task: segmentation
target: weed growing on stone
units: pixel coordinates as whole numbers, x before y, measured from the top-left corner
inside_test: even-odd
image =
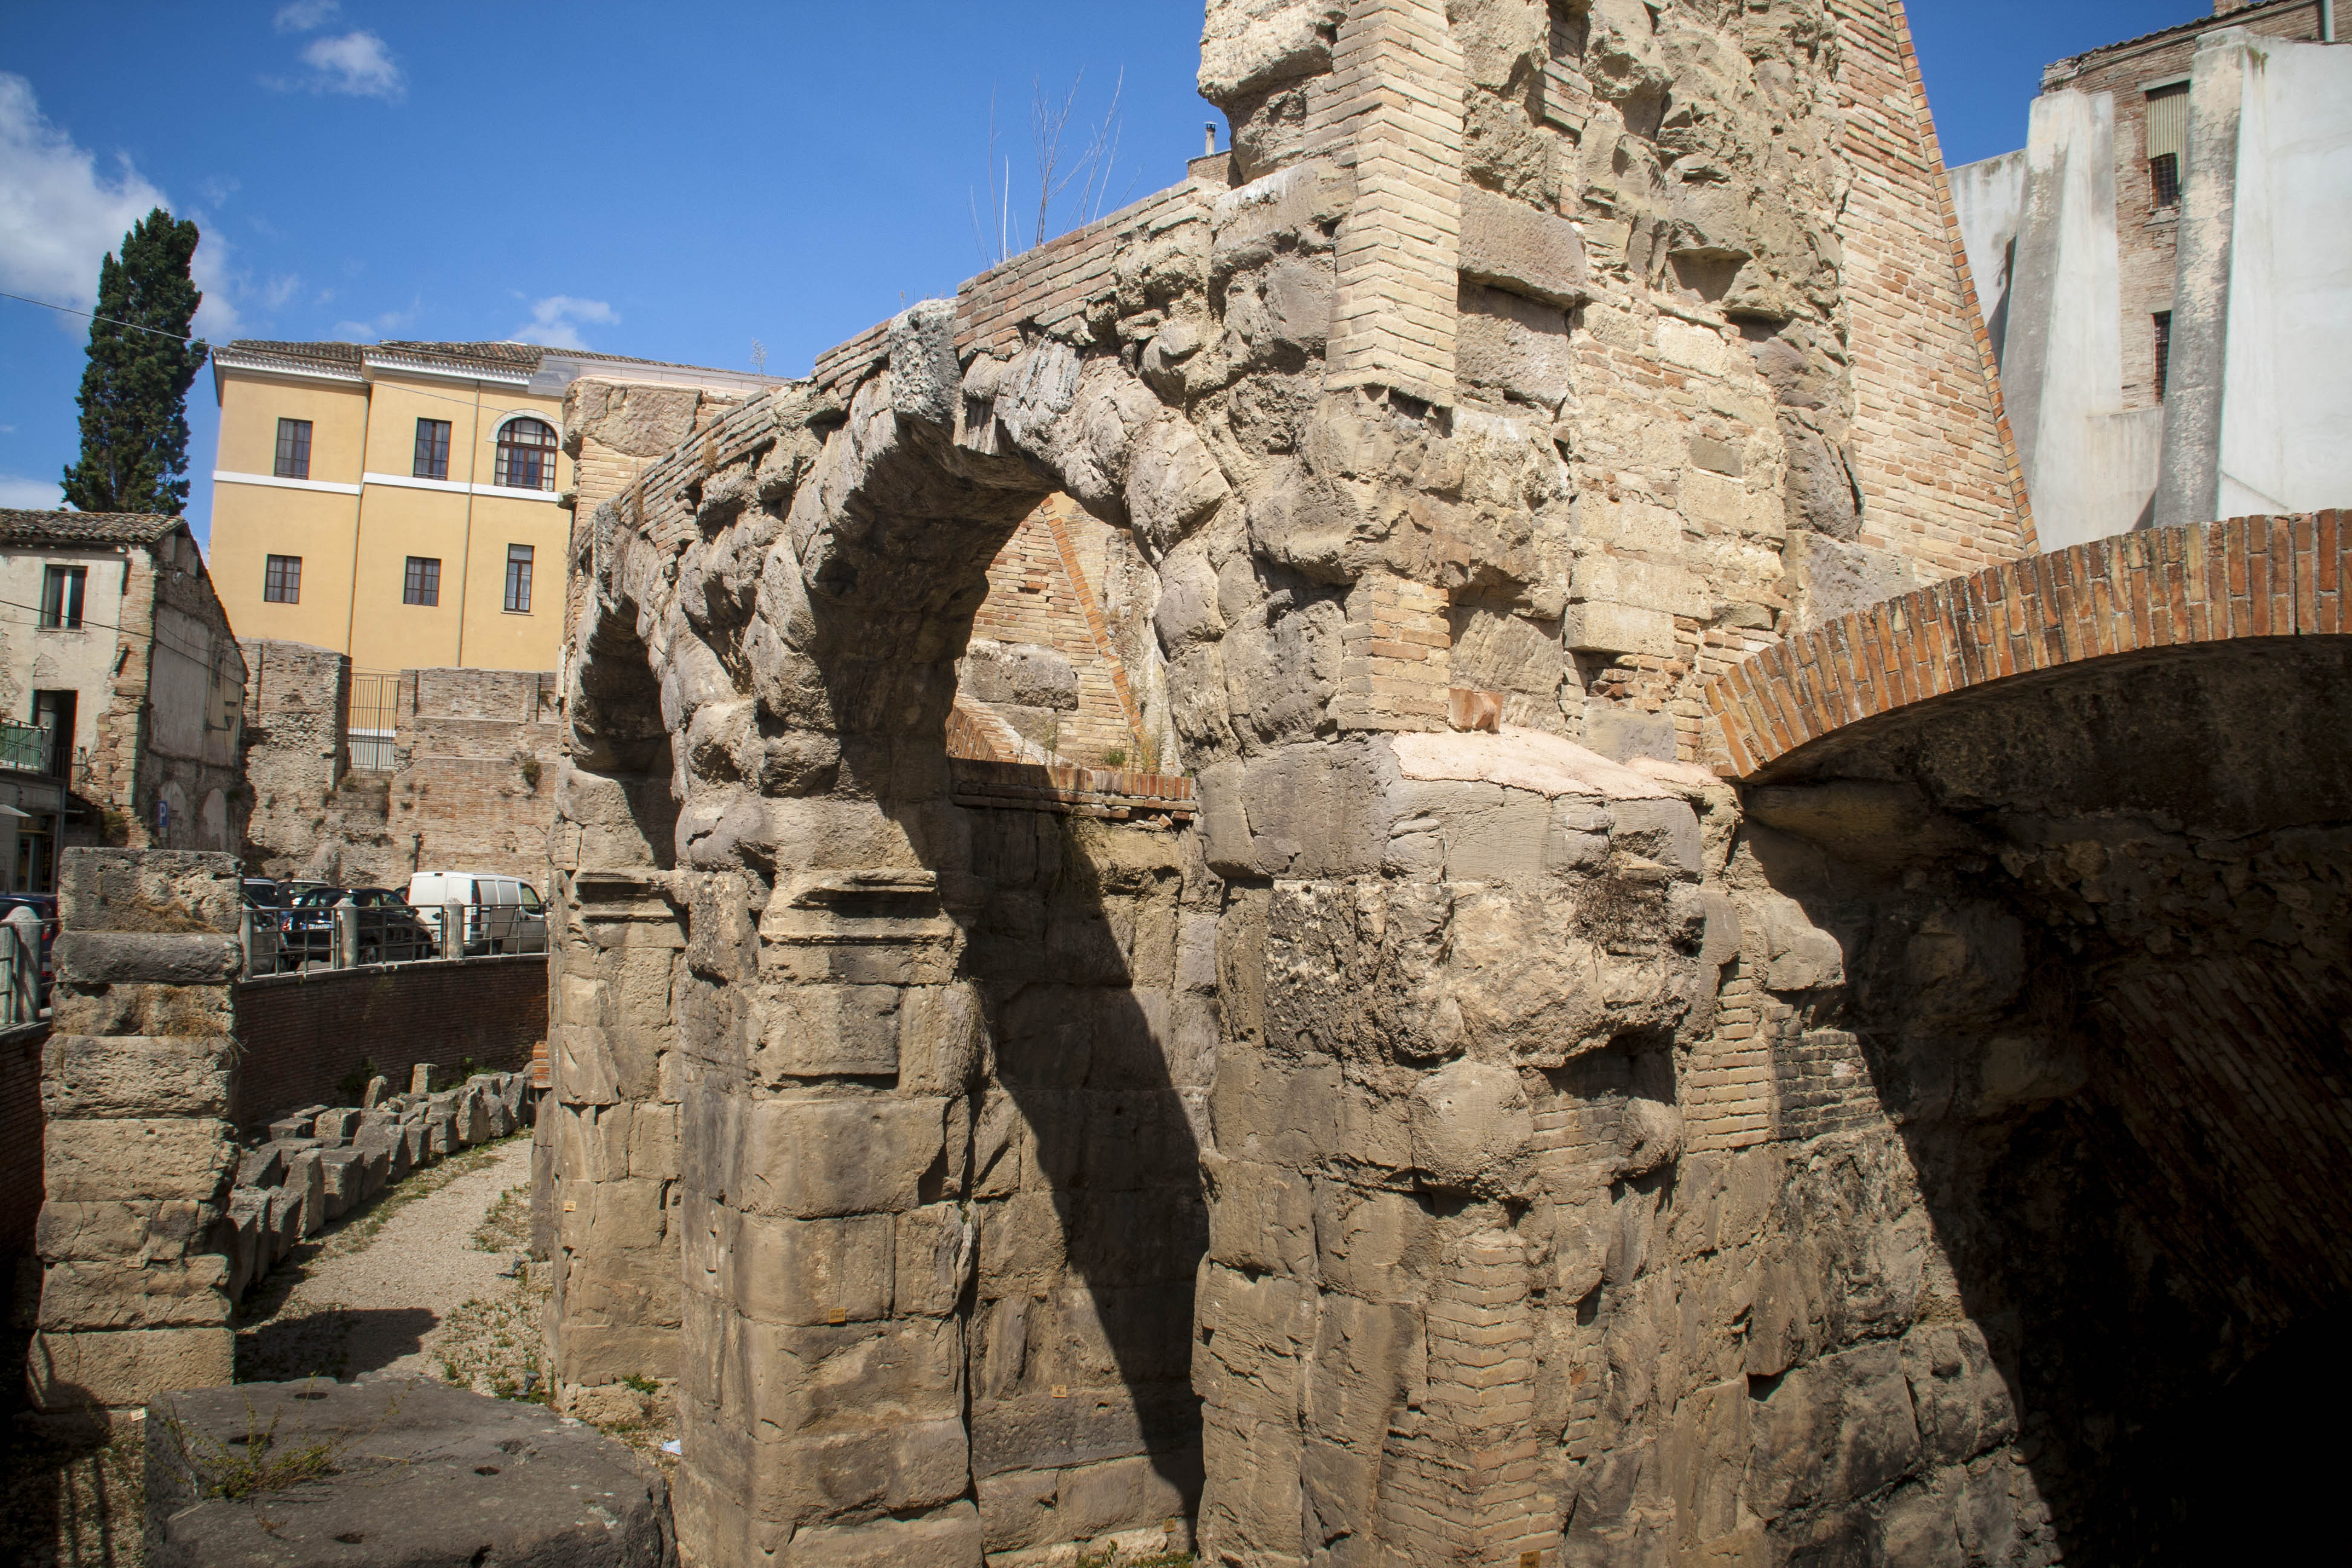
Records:
[[[321,1438],[297,1446],[279,1444],[277,1435],[283,1411],[272,1415],[266,1426],[248,1400],[247,1436],[224,1441],[188,1428],[173,1407],[164,1407],[160,1417],[182,1459],[195,1480],[199,1497],[234,1500],[268,1491],[281,1490],[335,1472],[335,1461],[357,1438],[351,1436]],[[390,1399],[378,1427],[398,1409],[397,1397]]]

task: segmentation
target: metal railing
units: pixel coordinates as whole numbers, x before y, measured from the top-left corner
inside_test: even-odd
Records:
[[[48,773],[51,764],[51,732],[41,726],[10,721],[0,721],[0,767],[38,773]]]
[[[417,910],[404,905],[361,908],[347,900],[339,904],[245,909],[242,925],[246,979],[290,973],[455,959],[488,953],[545,952],[544,916],[532,920],[513,906],[471,906],[457,902]]]
[[[349,766],[358,771],[393,771],[396,765],[396,727],[400,678],[399,674],[354,672],[350,679],[349,698],[345,718]]]

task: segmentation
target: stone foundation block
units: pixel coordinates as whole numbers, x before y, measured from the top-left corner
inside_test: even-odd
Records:
[[[791,1550],[793,1568],[971,1568],[982,1560],[982,1531],[977,1509],[969,1501],[954,1503],[919,1520],[882,1520],[866,1524],[801,1531],[793,1537]]]
[[[43,1272],[38,1324],[43,1331],[128,1330],[223,1325],[228,1321],[231,1300],[228,1291],[231,1260],[223,1255],[197,1255],[180,1261],[149,1263],[71,1260],[54,1263]]]
[[[236,1158],[227,1123],[212,1120],[128,1119],[52,1121],[47,1128],[44,1142],[44,1176],[47,1199],[53,1202],[114,1199],[214,1200],[221,1194]]]
[[[36,1227],[35,1251],[47,1261],[73,1258],[110,1261],[131,1256],[173,1261],[203,1248],[218,1210],[196,1200],[133,1201],[130,1200],[60,1201],[53,1198],[43,1205]]]
[[[927,1176],[935,1176],[943,1191],[959,1187],[966,1134],[948,1139],[948,1123],[968,1119],[967,1102],[933,1098],[904,1099],[858,1098],[765,1101],[744,1108],[740,1191],[744,1207],[752,1213],[806,1218],[908,1210],[922,1204]]]
[[[218,1326],[91,1331],[40,1331],[35,1336],[26,1364],[35,1407],[45,1412],[100,1406],[123,1407],[146,1404],[159,1394],[174,1390],[226,1385],[233,1380],[235,1336],[225,1324]]]
[[[230,1114],[235,1045],[225,1034],[199,1037],[98,1037],[54,1034],[44,1048],[41,1084],[43,1115],[52,1121],[69,1119],[142,1117],[221,1119]]]

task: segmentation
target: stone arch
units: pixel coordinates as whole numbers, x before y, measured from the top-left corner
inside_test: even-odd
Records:
[[[592,763],[645,769],[657,752],[677,812],[673,863],[629,873],[582,864],[563,960],[550,1221],[558,1250],[591,1258],[599,1280],[560,1271],[554,1336],[560,1395],[580,1409],[618,1394],[625,1353],[677,1375],[688,1458],[678,1487],[681,1526],[707,1561],[732,1561],[800,1532],[864,1532],[877,1548],[912,1552],[930,1536],[977,1560],[971,1478],[999,1489],[1095,1460],[1096,1482],[1119,1491],[1097,1526],[1155,1525],[1197,1496],[1199,1421],[1188,1410],[1191,1278],[1203,1240],[1196,1153],[1183,1103],[1168,1075],[1178,926],[1208,881],[1177,838],[1034,810],[972,811],[952,800],[946,747],[957,668],[990,561],[1020,521],[1049,492],[1132,529],[1155,558],[1223,503],[1221,470],[1181,419],[1114,357],[1048,341],[959,359],[952,308],[919,306],[894,322],[866,362],[757,402],[705,431],[598,515],[572,679],[574,757],[567,776],[585,779]],[[857,1408],[752,1416],[753,1341],[796,1363],[853,1353],[905,1363]],[[668,1267],[685,1282],[665,1301],[648,1286],[608,1311],[625,1284],[618,1230],[571,1249],[562,1237],[635,1212],[640,1279]],[[633,1092],[615,1079],[634,1005],[640,1032],[676,1022],[666,1082]],[[639,1163],[646,1126],[667,1123],[681,1153],[665,1175]],[[613,954],[674,943],[659,975],[621,973]]]
[[[2305,515],[2244,518],[2119,535],[2013,562],[1894,598],[1780,643],[1725,672],[1706,687],[1707,742],[1717,771],[1739,779],[1762,777],[1798,763],[1803,750],[1854,726],[2004,679],[2095,660],[2237,638],[2331,636],[2352,634],[2340,584],[2352,542],[2334,510]]]

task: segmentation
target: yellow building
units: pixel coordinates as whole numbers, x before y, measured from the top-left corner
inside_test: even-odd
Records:
[[[557,668],[564,616],[564,550],[570,532],[575,478],[560,437],[565,392],[577,378],[749,391],[775,385],[773,378],[512,343],[238,342],[212,354],[220,418],[210,544],[211,574],[239,637],[284,639],[345,652],[361,670],[459,667],[531,670]]]

